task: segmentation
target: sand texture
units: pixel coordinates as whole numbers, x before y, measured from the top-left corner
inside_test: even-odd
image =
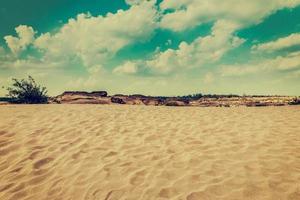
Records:
[[[300,107],[295,106],[279,107],[251,108],[244,107],[232,108],[159,107],[145,106],[81,105],[17,105],[0,106],[0,200],[38,199],[61,200],[93,199],[106,200],[173,200],[238,200],[242,199],[255,200],[300,200]]]

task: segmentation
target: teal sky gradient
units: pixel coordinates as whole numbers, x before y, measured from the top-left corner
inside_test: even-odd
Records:
[[[106,90],[110,93],[140,93],[152,95],[180,95],[200,92],[205,93],[214,93],[300,95],[300,2],[294,5],[280,6],[274,5],[274,9],[270,13],[261,8],[262,18],[245,23],[229,11],[219,15],[198,16],[180,25],[180,21],[186,17],[182,12],[181,7],[189,11],[189,1],[184,1],[180,8],[164,9],[164,1],[160,0],[150,5],[148,1],[100,0],[46,0],[42,1],[32,0],[25,1],[15,0],[2,0],[0,8],[0,86],[8,86],[12,77],[22,78],[31,75],[48,88],[50,95],[56,95],[65,90]],[[167,13],[182,13],[172,22]],[[21,35],[17,34],[15,28],[24,25]],[[60,34],[65,27],[69,27],[70,34]],[[40,38],[48,33],[49,39],[41,42]],[[124,12],[128,13],[128,24],[121,23],[126,17]],[[85,18],[81,21],[77,16],[82,13],[86,13]],[[4,88],[0,88],[0,96],[4,96],[6,92]],[[145,9],[145,14],[139,14],[138,9]],[[73,23],[77,27],[71,30],[69,25]],[[11,36],[15,39],[8,40],[6,36]],[[82,37],[77,38],[76,33],[82,34]],[[31,36],[30,27],[34,32]],[[196,13],[185,13],[191,15]],[[193,7],[198,3],[194,2]]]

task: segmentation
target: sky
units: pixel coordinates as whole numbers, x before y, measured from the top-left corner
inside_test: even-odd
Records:
[[[129,94],[162,95],[168,96],[198,93],[223,94],[272,95],[300,95],[300,0],[238,0],[120,0],[26,0],[1,0],[0,13],[0,96],[4,96],[12,78],[25,78],[30,74],[40,84],[47,87],[49,95],[57,95],[67,90],[77,90],[84,91],[105,90],[112,94],[122,93]]]

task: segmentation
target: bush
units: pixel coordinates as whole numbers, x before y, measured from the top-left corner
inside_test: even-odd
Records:
[[[12,101],[12,99],[8,97],[0,97],[0,102],[8,102]]]
[[[201,93],[197,93],[199,94],[195,94],[183,96],[178,96],[177,98],[181,100],[188,100],[186,101],[194,100],[198,100],[204,97],[203,96]]]
[[[36,83],[34,79],[30,76],[28,76],[28,80],[26,80],[22,79],[22,80],[13,79],[12,78],[13,82],[12,86],[7,88],[8,92],[8,97],[11,98],[11,102],[14,103],[35,104],[40,104],[47,103],[48,101],[47,91],[45,87],[42,87]]]

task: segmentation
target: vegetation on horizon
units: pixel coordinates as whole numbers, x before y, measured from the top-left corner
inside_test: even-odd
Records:
[[[12,98],[6,97],[0,97],[0,102],[8,102],[12,101]]]
[[[23,79],[19,80],[15,78],[12,79],[13,83],[12,82],[12,86],[7,88],[8,94],[7,96],[10,102],[13,103],[35,104],[44,104],[48,102],[47,90],[46,87],[43,87],[37,84],[34,79],[30,76],[29,75],[27,80]]]
[[[22,79],[20,80],[13,78],[12,86],[7,88],[8,92],[7,97],[0,97],[0,102],[3,101],[5,102],[25,104],[41,104],[48,103],[48,99],[52,103],[55,99],[55,97],[51,98],[47,97],[47,91],[46,87],[43,87],[36,83],[34,79],[30,76],[28,76],[28,79]],[[216,100],[224,98],[240,98],[271,97],[282,97],[278,95],[246,95],[226,94],[228,95],[220,94],[208,94],[197,93],[181,96],[147,96],[139,94],[127,95],[119,94],[111,96],[111,102],[115,103],[125,104],[121,97],[138,98],[146,100],[153,99],[159,100],[160,104],[168,103],[169,104],[174,104],[175,101],[179,101],[188,104],[192,101],[197,101],[203,99],[209,99]],[[68,91],[61,94],[64,95],[70,94],[73,95],[73,93],[77,94],[90,96],[95,95],[98,97],[109,97],[106,91],[95,91],[90,93],[82,91]],[[288,104],[293,105],[300,105],[300,97],[296,97]]]

